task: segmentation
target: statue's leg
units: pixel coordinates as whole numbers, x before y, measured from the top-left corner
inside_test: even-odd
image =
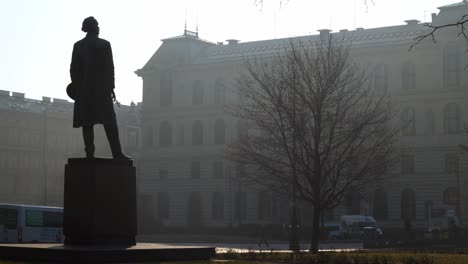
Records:
[[[90,126],[83,126],[82,128],[83,132],[83,136],[85,147],[86,157],[89,158],[94,158],[94,153],[95,149],[94,142],[94,134],[93,125],[88,125]]]
[[[131,159],[131,158],[123,154],[122,151],[120,142],[119,137],[117,122],[110,122],[112,123],[108,123],[104,124],[104,128],[108,139],[112,154],[114,159]]]

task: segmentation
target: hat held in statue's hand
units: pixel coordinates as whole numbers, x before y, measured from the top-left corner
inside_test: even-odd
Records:
[[[68,84],[68,85],[66,89],[67,95],[73,100],[75,100],[76,96],[76,88],[74,84],[72,83]]]

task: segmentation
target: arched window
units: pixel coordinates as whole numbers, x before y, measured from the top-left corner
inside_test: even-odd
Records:
[[[239,191],[235,193],[235,197],[234,214],[234,218],[240,223],[243,221],[241,220],[246,220],[247,214],[247,196],[246,192],[239,192]]]
[[[169,147],[171,144],[172,146],[172,128],[171,124],[167,121],[163,121],[160,126],[159,137],[159,143],[160,147]]]
[[[430,109],[428,109],[425,114],[425,135],[434,135],[434,115],[432,110]]]
[[[221,192],[214,192],[212,198],[212,218],[216,220],[223,219],[224,217],[224,194]]]
[[[197,80],[193,82],[192,100],[192,105],[201,105],[203,104],[204,94],[204,90],[202,82],[203,81]]]
[[[189,227],[195,228],[200,227],[202,224],[202,201],[201,194],[198,192],[192,192],[190,195],[187,206],[187,223]]]
[[[385,191],[381,188],[376,190],[375,190],[374,194],[373,209],[373,216],[378,220],[386,220],[388,217],[388,206],[387,195]]]
[[[407,188],[402,191],[401,202],[401,218],[404,220],[414,220],[416,217],[416,207],[415,194],[413,190],[409,188]]]
[[[144,147],[147,148],[152,147],[153,145],[153,128],[150,124],[149,126],[146,126],[144,130],[143,137]]]
[[[270,219],[271,215],[271,196],[270,192],[266,191],[259,191],[258,194],[258,208],[257,206],[258,212],[258,219],[261,220],[265,220]]]
[[[444,49],[443,64],[444,62],[444,84],[447,86],[458,86],[460,82],[460,57],[458,47],[455,43],[452,43],[447,45]]]
[[[415,134],[415,116],[414,109],[410,108],[407,108],[403,111],[402,116],[402,134],[405,136],[414,136]]]
[[[202,145],[203,143],[203,125],[201,121],[199,120],[195,120],[192,126],[192,145]]]
[[[164,107],[165,106],[171,106],[172,104],[172,78],[172,74],[168,73],[164,73],[161,77],[160,82],[160,105]]]
[[[169,194],[166,192],[159,192],[157,197],[158,211],[158,219],[168,219],[169,217],[169,211],[170,205]]]
[[[451,104],[447,104],[444,108],[444,132],[447,134],[454,134],[459,132],[460,130],[460,123],[461,119],[459,107],[458,105],[454,103],[449,103]]]
[[[374,73],[373,71],[374,77],[374,87],[376,91],[382,92],[386,92],[387,90],[387,77],[386,66],[382,64],[378,64],[374,69]]]
[[[403,64],[402,71],[402,87],[404,90],[408,90],[415,89],[415,67],[414,63],[410,62],[406,62]]]
[[[424,208],[424,215],[426,220],[430,219],[431,213],[432,215],[433,201],[429,200],[427,200],[426,202],[425,200],[424,206],[425,210]]]
[[[218,78],[215,82],[214,87],[214,104],[221,105],[225,104],[225,95],[226,91],[225,84],[224,80],[222,78]]]
[[[224,144],[225,142],[225,124],[224,120],[220,119],[219,119],[215,121],[214,132],[214,143],[217,144]]]

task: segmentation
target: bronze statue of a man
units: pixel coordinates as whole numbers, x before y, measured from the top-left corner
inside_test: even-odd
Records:
[[[99,31],[98,21],[93,17],[89,17],[83,20],[82,31],[87,32],[86,37],[74,44],[70,69],[71,80],[75,91],[75,99],[73,119],[73,127],[82,127],[86,156],[88,158],[93,158],[95,149],[94,142],[94,136],[93,125],[103,123],[112,153],[114,159],[131,159],[122,153],[118,132],[116,116],[113,106],[113,101],[115,101],[114,84],[114,69],[112,51],[110,43],[107,41],[98,37]]]

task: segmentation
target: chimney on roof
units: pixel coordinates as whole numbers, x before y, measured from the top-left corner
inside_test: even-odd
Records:
[[[219,46],[223,45],[223,42],[217,42],[217,45],[221,45]]]
[[[229,40],[225,40],[227,41],[229,45],[238,44],[239,42],[239,40],[235,39],[227,39]]]
[[[421,21],[414,19],[410,19],[412,20],[406,20],[404,21],[408,24],[406,25],[416,25]]]
[[[364,30],[364,28],[363,27],[359,27],[355,29],[358,31]]]
[[[20,99],[24,99],[25,97],[25,93],[13,92],[12,93],[12,97]]]
[[[0,91],[0,97],[9,97],[10,96],[10,92],[9,91],[1,90]]]
[[[322,29],[318,30],[320,33],[320,38],[323,42],[323,40],[327,40],[329,39],[331,30],[327,29]]]
[[[51,102],[51,98],[49,97],[42,96],[42,102],[46,103],[50,103]]]
[[[435,22],[434,21],[437,15],[436,13],[431,13],[431,22]]]
[[[338,32],[348,32],[348,29],[342,29]]]

